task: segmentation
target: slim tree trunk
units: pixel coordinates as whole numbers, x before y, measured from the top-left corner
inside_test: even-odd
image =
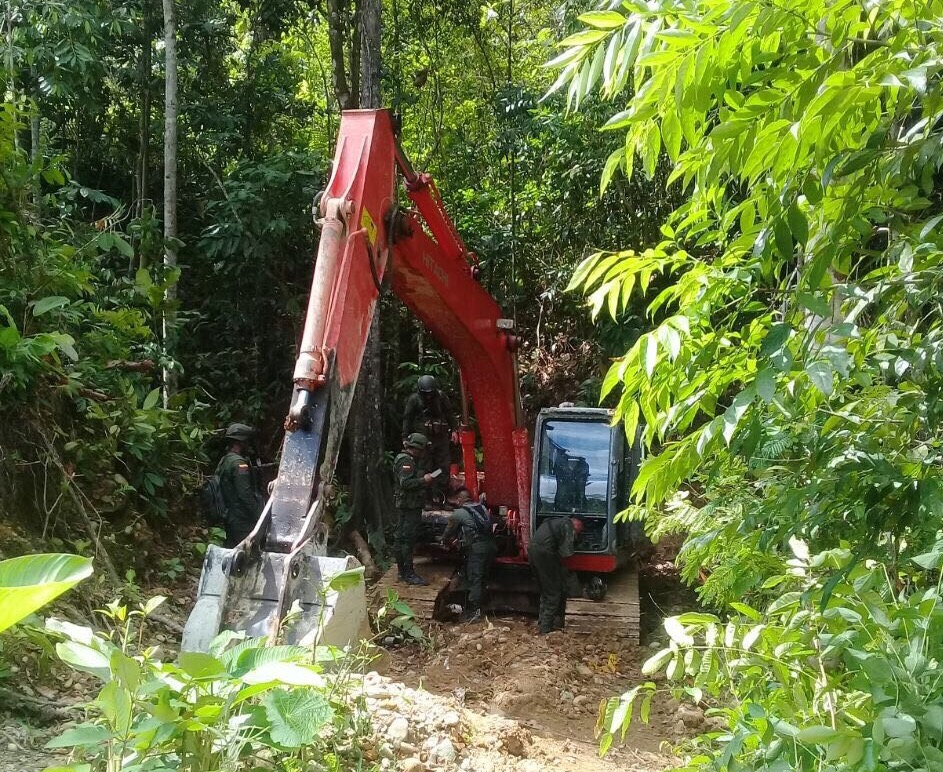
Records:
[[[354,522],[363,524],[374,539],[375,546],[382,546],[383,540],[384,514],[389,511],[392,498],[392,486],[384,465],[383,409],[385,401],[384,396],[381,347],[380,302],[375,311],[365,349],[363,362],[351,411],[352,438],[351,442],[352,460],[351,482]],[[360,84],[359,103],[362,108],[377,108],[381,106],[380,80],[381,0],[362,0],[359,11],[360,23]]]
[[[141,218],[148,201],[151,99],[151,78],[153,45],[152,34],[152,21],[149,3],[145,3],[143,20],[144,32],[140,61],[138,140],[138,154],[136,159],[134,216]],[[128,274],[133,277],[140,264],[139,255],[136,251],[129,259]]]
[[[32,93],[32,103],[30,107],[30,127],[31,147],[30,158],[34,169],[39,169],[41,154],[41,127],[40,92],[35,76],[31,78],[33,82]],[[33,202],[37,218],[42,218],[42,185],[40,177],[36,175],[33,179],[32,190]]]
[[[175,0],[163,0],[165,60],[165,116],[164,139],[164,236],[165,240],[164,265],[167,270],[173,270],[177,264],[177,249],[175,242],[177,235],[177,74]],[[171,286],[167,289],[162,320],[162,335],[165,361],[173,355],[174,305],[176,298],[176,286]],[[175,374],[166,361],[163,367],[163,401],[166,408],[176,388]]]
[[[344,53],[345,33],[346,24],[344,14],[346,3],[342,0],[327,0],[328,29],[330,53],[332,61],[333,83],[335,95],[341,110],[348,109],[351,105],[351,92],[347,75]]]

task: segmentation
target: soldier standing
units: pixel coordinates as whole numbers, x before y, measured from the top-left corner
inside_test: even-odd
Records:
[[[531,540],[528,549],[528,559],[537,581],[539,592],[538,631],[540,635],[564,628],[564,622],[568,580],[568,570],[562,565],[561,560],[571,556],[574,552],[576,535],[583,531],[583,522],[577,518],[553,517],[547,519],[538,527]]]
[[[470,491],[463,487],[456,494],[458,505],[450,515],[448,524],[443,536],[443,542],[447,543],[457,535],[465,557],[465,576],[468,598],[464,619],[468,622],[478,621],[481,617],[481,606],[485,585],[491,564],[497,553],[497,546],[494,537],[490,514],[482,503],[473,503]]]
[[[444,497],[448,490],[449,478],[448,474],[451,461],[451,449],[450,444],[451,434],[457,429],[457,423],[448,398],[437,386],[435,378],[430,375],[423,375],[418,379],[416,392],[407,399],[404,409],[402,433],[404,438],[413,433],[423,433],[430,442],[429,458],[433,467],[441,469],[443,474],[436,480],[433,487],[437,494]]]
[[[432,473],[426,472],[422,460],[429,445],[429,440],[422,433],[411,433],[404,441],[404,450],[395,458],[394,465],[396,481],[395,502],[398,512],[398,523],[396,539],[396,551],[399,574],[399,580],[412,585],[427,585],[426,581],[416,574],[413,563],[413,553],[422,510],[426,500],[426,492],[435,479]]]
[[[220,490],[226,509],[225,529],[227,534],[226,546],[231,548],[241,542],[254,528],[264,506],[256,487],[255,480],[248,456],[249,445],[255,431],[247,424],[235,423],[228,427],[225,436],[227,443],[227,452],[219,462],[215,472],[219,480]]]

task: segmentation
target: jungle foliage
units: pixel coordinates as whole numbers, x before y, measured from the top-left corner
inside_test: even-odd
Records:
[[[662,223],[660,240],[632,240],[633,250],[599,253],[581,264],[570,285],[587,293],[594,314],[619,317],[643,295],[654,327],[625,352],[607,374],[602,393],[618,392],[618,414],[629,428],[644,424],[644,442],[653,450],[635,482],[632,515],[646,514],[652,534],[686,533],[681,556],[688,581],[704,578],[700,597],[718,608],[747,597],[756,609],[729,624],[701,615],[671,622],[672,651],[650,664],[733,702],[730,731],[707,738],[690,767],[725,769],[931,769],[938,766],[941,743],[933,706],[939,699],[930,670],[938,601],[936,563],[943,491],[940,468],[943,315],[939,304],[941,247],[940,148],[943,143],[939,3],[728,0],[640,3],[624,0],[589,11],[553,62],[570,109],[578,109],[594,90],[617,104],[604,127],[625,141],[610,155],[601,178],[603,189],[617,176],[651,175],[665,155],[671,161],[670,183],[685,199]],[[806,554],[793,555],[796,539]]]
[[[10,0],[3,15],[2,71],[5,97],[0,123],[0,507],[3,520],[78,551],[115,552],[114,566],[98,574],[119,581],[131,554],[141,555],[173,516],[193,521],[197,508],[187,496],[221,451],[214,433],[234,419],[260,426],[259,455],[275,460],[317,237],[310,204],[326,181],[343,95],[338,92],[327,4],[290,1],[180,0],[176,4],[179,107],[177,269],[163,266],[163,23],[159,5],[139,0]],[[462,234],[481,259],[485,284],[518,319],[525,344],[525,392],[529,409],[572,396],[581,382],[598,383],[606,350],[624,348],[645,322],[639,318],[605,326],[602,343],[586,342],[593,328],[564,287],[588,243],[600,248],[622,243],[640,230],[653,237],[668,203],[646,183],[619,181],[600,201],[596,183],[616,139],[595,130],[605,107],[597,105],[584,115],[563,115],[557,102],[539,102],[551,75],[539,65],[573,19],[573,11],[542,0],[482,6],[439,0],[391,0],[383,5],[382,87],[385,103],[403,115],[403,143],[417,165],[433,172]],[[450,380],[451,363],[389,294],[382,299],[387,436],[396,445],[400,405],[420,369],[437,368]],[[339,0],[336,6],[349,91],[355,83],[360,2]],[[178,392],[166,406],[159,397],[164,368],[175,374]],[[578,380],[555,378],[551,361],[558,351]],[[610,217],[612,208],[632,212],[631,219]]]

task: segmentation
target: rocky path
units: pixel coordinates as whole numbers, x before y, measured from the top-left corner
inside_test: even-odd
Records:
[[[639,659],[646,653],[617,641],[558,633],[543,637],[534,636],[533,623],[508,619],[440,630],[435,651],[403,650],[391,652],[385,664],[388,678],[372,674],[366,688],[377,690],[377,720],[382,724],[388,719],[398,730],[408,723],[410,735],[404,747],[393,748],[395,759],[408,758],[412,770],[479,770],[489,772],[553,770],[557,772],[635,770],[646,772],[670,768],[674,764],[667,747],[691,731],[677,718],[676,705],[654,703],[649,725],[632,726],[624,744],[603,759],[599,759],[594,731],[601,700],[624,691],[640,680]],[[447,739],[456,753],[437,754],[437,743]],[[437,722],[445,715],[462,719],[446,727]],[[402,712],[396,713],[393,695],[401,695]]]

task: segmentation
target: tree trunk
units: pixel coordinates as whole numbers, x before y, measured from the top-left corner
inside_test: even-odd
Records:
[[[149,135],[150,130],[152,53],[153,47],[150,4],[145,3],[143,20],[144,28],[144,39],[141,52],[140,65],[138,140],[138,154],[136,159],[134,216],[140,218],[143,214],[148,201]],[[139,255],[135,252],[129,259],[129,274],[133,277],[139,265]]]
[[[327,0],[328,28],[330,53],[332,61],[333,83],[335,97],[341,110],[348,109],[351,105],[351,93],[347,76],[344,53],[345,33],[345,27],[344,8],[346,4],[341,0]]]
[[[173,270],[177,264],[177,249],[175,242],[177,235],[177,81],[176,30],[174,0],[163,0],[165,60],[165,116],[164,139],[164,236],[165,240],[164,265],[167,270]],[[163,401],[166,408],[176,388],[176,376],[167,362],[173,354],[174,305],[176,298],[176,286],[169,286],[166,292],[165,306],[162,316],[162,334],[165,362],[163,368]]]
[[[38,85],[34,79],[32,102],[30,111],[31,159],[34,169],[39,169],[41,153],[41,128],[40,95]],[[42,185],[38,174],[33,181],[33,201],[37,218],[42,218]]]
[[[376,547],[383,546],[384,515],[389,512],[392,499],[392,483],[385,469],[383,423],[384,396],[381,349],[380,304],[378,302],[371,325],[351,412],[351,452],[352,456],[351,483],[354,524],[361,524],[373,538]],[[361,54],[361,69],[359,101],[362,108],[377,108],[381,106],[380,77],[381,0],[361,0],[360,14]]]

